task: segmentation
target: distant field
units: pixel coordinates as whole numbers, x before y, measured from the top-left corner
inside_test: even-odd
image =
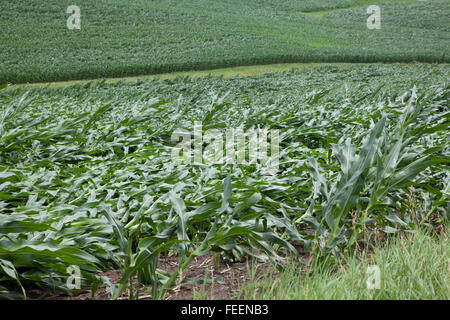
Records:
[[[303,62],[449,62],[450,36],[450,2],[446,0],[380,2],[382,13],[382,30],[368,30],[366,25],[367,14],[364,5],[378,2],[349,0],[329,1],[262,1],[158,0],[152,1],[108,0],[96,1],[80,0],[75,3],[81,8],[81,30],[67,30],[67,6],[74,4],[72,0],[57,1],[23,0],[11,1],[1,0],[0,23],[0,83],[17,83],[132,76],[190,70],[200,70],[236,66],[263,64]],[[320,10],[332,10],[321,17],[312,16],[304,13]]]

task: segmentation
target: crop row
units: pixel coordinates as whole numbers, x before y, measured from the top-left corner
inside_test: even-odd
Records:
[[[333,12],[322,18],[306,15],[302,11],[353,5],[355,1],[227,1],[208,1],[204,0],[186,1],[121,1],[115,0],[94,1],[81,0],[76,2],[81,11],[81,30],[68,30],[66,22],[70,15],[65,12],[72,1],[59,1],[19,0],[3,2],[0,23],[0,84],[114,77],[161,73],[185,70],[210,69],[233,66],[296,62],[448,62],[449,40],[449,29],[448,20],[449,2],[444,0],[385,2],[379,3],[382,11],[380,30],[368,30],[366,23],[368,16],[363,6]]]
[[[113,298],[127,291],[132,299],[139,295],[132,282],[134,276],[151,287],[151,297],[162,298],[196,256],[214,252],[217,259],[241,260],[251,256],[283,265],[283,255],[297,255],[292,242],[300,243],[305,249],[332,261],[338,259],[343,250],[352,250],[367,237],[367,229],[386,234],[409,231],[419,224],[431,226],[448,220],[449,180],[449,107],[448,66],[369,66],[341,68],[330,67],[265,75],[257,78],[217,78],[158,80],[108,85],[103,82],[60,89],[0,90],[0,288],[2,297],[20,297],[22,287],[38,286],[47,290],[70,294],[81,292],[67,288],[67,267],[78,266],[82,273],[82,288],[108,284]],[[231,127],[278,129],[280,134],[280,165],[276,175],[264,175],[258,164],[175,165],[171,155],[174,144],[170,137],[177,128],[191,130],[195,121],[201,121],[205,129],[223,131]],[[178,269],[172,274],[158,268],[159,257],[175,253],[179,260]],[[100,272],[111,268],[122,269],[122,279],[115,285]]]

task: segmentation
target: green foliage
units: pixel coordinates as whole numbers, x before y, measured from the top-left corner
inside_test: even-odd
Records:
[[[172,285],[182,280],[183,271],[195,257],[210,252],[232,260],[240,260],[248,256],[280,263],[283,255],[296,255],[290,241],[298,241],[330,261],[337,261],[344,250],[352,251],[361,240],[367,227],[376,227],[387,233],[409,230],[419,223],[429,227],[448,220],[449,157],[448,66],[401,65],[364,65],[338,68],[331,66],[245,78],[216,78],[155,80],[107,85],[103,82],[57,89],[48,88],[4,90],[0,92],[0,277],[3,297],[14,297],[29,285],[36,285],[55,292],[77,294],[66,287],[67,267],[73,265],[81,267],[83,289],[90,285],[94,291],[101,282],[110,286],[113,299],[128,291],[129,298],[138,298],[140,293],[132,279],[151,286],[153,298],[162,298]],[[276,176],[263,175],[261,165],[175,165],[171,158],[171,135],[177,127],[193,131],[194,121],[203,121],[204,129],[249,128],[277,128],[280,132],[280,167]],[[159,257],[174,252],[179,259],[178,269],[171,274],[158,268]],[[109,268],[121,268],[123,278],[115,285],[98,273]],[[406,209],[413,203],[414,211]]]
[[[262,276],[255,266],[251,270],[251,279],[248,284],[242,286],[237,295],[238,299],[272,299],[312,300],[323,299],[342,300],[346,299],[355,300],[367,299],[396,300],[410,299],[415,300],[448,300],[450,296],[448,265],[448,258],[450,251],[448,246],[449,236],[447,231],[437,237],[419,229],[412,234],[389,238],[385,244],[377,244],[371,253],[365,252],[360,258],[349,254],[340,265],[325,265],[319,261],[312,261],[307,268],[294,264],[290,266],[275,280],[271,268]],[[368,290],[366,282],[368,278],[368,266],[378,266],[380,270],[380,288]]]
[[[295,62],[449,62],[449,16],[450,4],[447,0],[384,2],[379,3],[382,9],[382,30],[368,30],[366,26],[367,14],[364,7],[351,8],[332,12],[322,18],[306,15],[302,12],[364,5],[378,1],[334,0],[283,1],[199,0],[159,0],[155,1],[139,0],[108,0],[98,1],[80,0],[76,3],[81,9],[81,30],[68,30],[66,25],[68,5],[74,5],[72,0],[53,0],[44,2],[39,0],[2,1],[2,15],[0,21],[0,85],[6,83],[18,83],[128,76],[161,73],[185,70],[200,70],[234,66]]]

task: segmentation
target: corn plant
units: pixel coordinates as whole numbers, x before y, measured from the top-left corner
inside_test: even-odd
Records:
[[[187,280],[184,272],[195,257],[211,253],[216,260],[242,261],[251,257],[283,267],[283,256],[296,256],[293,241],[334,262],[344,250],[352,251],[366,240],[368,229],[387,234],[413,230],[417,223],[432,228],[447,222],[449,201],[448,66],[381,66],[367,65],[342,67],[326,66],[310,70],[300,70],[247,78],[183,78],[112,84],[102,82],[63,88],[0,90],[0,296],[13,299],[29,297],[29,289],[37,287],[48,293],[75,295],[90,289],[93,296],[101,284],[111,288],[111,298],[126,297],[137,300],[146,291],[155,299],[163,299],[173,286]],[[178,128],[189,130],[200,120],[206,129],[224,131],[228,128],[274,128],[279,130],[280,146],[279,170],[273,175],[264,174],[261,164],[175,164],[172,160],[172,133]],[[81,288],[71,289],[67,285],[71,265],[80,268]],[[171,274],[159,263],[168,254],[178,257],[178,268]],[[121,270],[121,280],[114,284],[101,273],[109,269]]]

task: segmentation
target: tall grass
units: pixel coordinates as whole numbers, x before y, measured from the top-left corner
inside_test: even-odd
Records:
[[[449,265],[448,230],[439,236],[433,235],[422,229],[418,229],[412,234],[405,234],[387,239],[386,243],[376,243],[373,252],[367,251],[361,256],[347,255],[340,266],[326,265],[322,262],[314,261],[310,262],[310,267],[305,269],[296,265],[288,267],[276,280],[270,270],[258,276],[256,270],[251,273],[252,277],[248,284],[243,285],[237,294],[237,298],[244,299],[304,299],[308,300],[325,299],[341,300],[348,299],[389,299],[403,300],[408,299],[446,300],[450,299],[449,276],[448,269]],[[376,266],[380,268],[380,288],[369,289],[366,283],[371,272],[367,272],[369,266]]]

